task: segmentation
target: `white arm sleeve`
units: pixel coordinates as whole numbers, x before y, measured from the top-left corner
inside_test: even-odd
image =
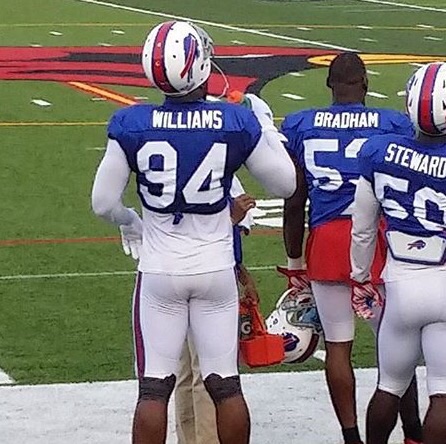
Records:
[[[361,176],[356,189],[354,208],[352,216],[352,238],[350,255],[352,268],[351,277],[354,280],[361,283],[370,280],[370,271],[375,252],[376,243],[380,210],[380,205],[374,194],[371,183]]]
[[[237,176],[234,175],[230,191],[230,196],[234,199],[245,193],[243,186]],[[252,212],[252,210],[248,210],[245,217],[240,221],[237,225],[244,228],[250,232],[252,226],[255,224]]]
[[[240,181],[237,176],[234,175],[233,178],[230,190],[230,196],[233,198],[235,198],[243,194],[245,194],[245,191]]]
[[[117,141],[109,139],[107,144],[107,148],[104,156],[98,168],[95,179],[92,191],[92,208],[95,214],[117,225],[127,225],[131,224],[134,218],[134,213],[124,206],[122,202],[122,195],[127,185],[131,171],[124,153],[121,147]]]
[[[296,169],[282,142],[283,136],[275,129],[267,129],[262,132],[262,135],[257,145],[245,163],[248,170],[265,188],[270,193],[278,197],[284,198],[288,198],[292,196],[296,189]]]

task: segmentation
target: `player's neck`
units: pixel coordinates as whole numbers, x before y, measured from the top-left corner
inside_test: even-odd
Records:
[[[364,97],[356,95],[333,95],[333,104],[338,105],[349,105],[358,104],[365,105],[365,101]]]
[[[424,134],[420,132],[417,135],[416,139],[421,143],[427,145],[433,145],[446,144],[446,136],[439,136],[435,137]]]
[[[166,96],[166,100],[169,100],[169,102],[178,103],[185,103],[194,102],[202,100],[204,100],[206,95],[206,91],[202,88],[200,87],[195,90],[183,96]]]
[[[360,105],[364,106],[365,104],[365,102],[364,101],[351,99],[352,100],[333,100],[332,104],[335,105],[346,105],[344,106],[351,105]]]

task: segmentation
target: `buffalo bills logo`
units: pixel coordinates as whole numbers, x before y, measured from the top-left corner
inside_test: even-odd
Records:
[[[187,75],[187,81],[190,82],[193,72],[193,63],[200,55],[198,47],[198,43],[196,38],[193,34],[189,34],[184,40],[183,45],[185,57],[185,65],[180,75],[182,79]]]
[[[290,352],[295,350],[297,346],[300,341],[298,337],[295,335],[291,333],[286,333],[282,335],[284,344],[284,348],[286,352]]]
[[[426,247],[426,243],[422,240],[420,239],[408,244],[408,250],[412,250],[414,248],[418,250],[421,250]]]

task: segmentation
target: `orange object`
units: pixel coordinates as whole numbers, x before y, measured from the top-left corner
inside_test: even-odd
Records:
[[[350,251],[352,220],[348,218],[338,218],[310,229],[310,233],[307,240],[306,249],[307,276],[310,280],[319,281],[327,281],[342,282],[349,285],[351,268],[350,259]],[[377,240],[374,260],[371,269],[372,284],[382,284],[380,276],[386,261],[386,255],[387,249],[383,223],[381,223],[377,236]]]
[[[233,90],[228,94],[227,99],[228,102],[231,103],[241,104],[243,102],[244,98],[244,94],[241,92],[237,90]]]
[[[260,367],[274,365],[282,363],[284,359],[284,344],[282,336],[278,335],[269,334],[266,329],[263,318],[259,310],[258,305],[248,301],[241,301],[240,304],[245,314],[249,311],[251,318],[251,335],[246,339],[240,340],[240,351],[243,362],[250,367]]]

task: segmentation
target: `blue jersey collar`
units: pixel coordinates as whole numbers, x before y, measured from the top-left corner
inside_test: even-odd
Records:
[[[346,108],[365,108],[366,106],[362,103],[358,102],[354,103],[336,103],[336,102],[332,104],[331,107]]]
[[[182,102],[169,97],[166,97],[164,101],[163,105],[174,106],[182,106],[195,105],[200,104],[205,102],[205,100],[204,99],[200,99],[192,101]]]

